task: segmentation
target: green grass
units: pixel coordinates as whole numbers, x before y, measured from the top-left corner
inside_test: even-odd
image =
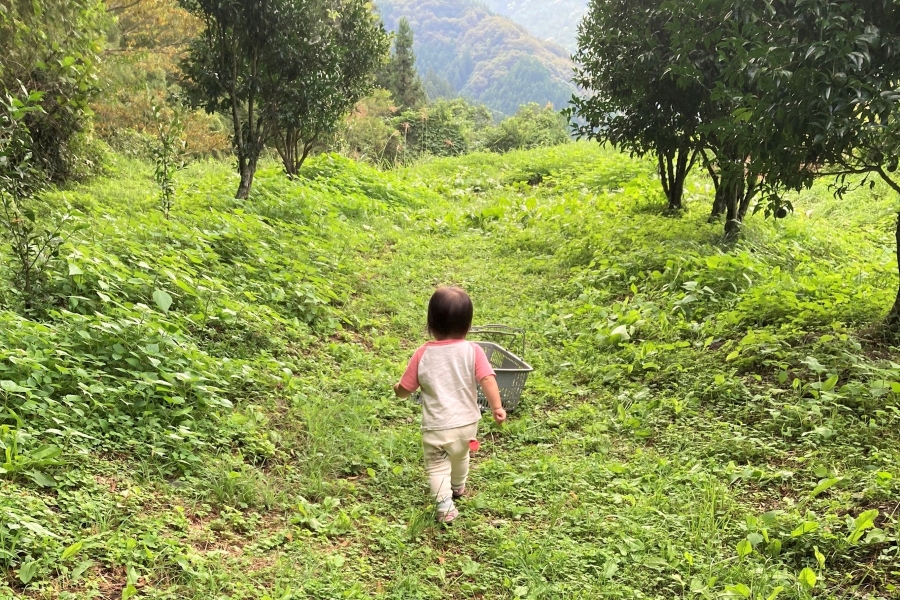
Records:
[[[872,329],[890,305],[896,285],[891,226],[896,202],[880,187],[837,202],[824,184],[795,198],[796,214],[776,223],[753,216],[736,248],[720,245],[721,226],[705,223],[710,191],[703,178],[691,182],[686,215],[668,217],[651,165],[584,143],[546,150],[433,161],[388,174],[333,157],[318,157],[295,184],[266,168],[246,204],[230,199],[235,176],[221,163],[196,165],[182,175],[179,200],[170,223],[155,212],[150,172],[140,163],[118,162],[112,176],[51,199],[76,205],[92,228],[72,241],[51,276],[47,313],[36,323],[2,311],[0,380],[4,380],[5,440],[16,431],[22,442],[15,472],[0,476],[0,597],[47,598],[515,598],[894,598],[900,581],[896,520],[900,491],[900,368]],[[520,407],[503,428],[484,421],[468,497],[452,527],[434,524],[422,467],[417,407],[389,393],[415,347],[424,340],[424,307],[436,284],[462,284],[476,301],[476,322],[502,322],[527,329],[527,360],[535,367]],[[59,447],[62,455],[40,463],[43,445]],[[153,297],[158,289],[173,298],[166,313]]]

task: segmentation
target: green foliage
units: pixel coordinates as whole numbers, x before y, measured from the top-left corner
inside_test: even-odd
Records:
[[[633,159],[597,144],[574,143],[532,151],[484,152],[426,160],[386,173],[334,154],[313,157],[292,182],[272,162],[264,165],[248,201],[232,200],[230,165],[197,161],[180,173],[172,221],[166,222],[156,207],[152,165],[118,159],[108,176],[71,190],[47,194],[46,203],[71,202],[91,225],[61,247],[65,262],[50,267],[51,310],[40,322],[0,311],[0,441],[0,467],[0,596],[77,598],[110,594],[154,598],[419,597],[811,598],[891,597],[897,584],[897,518],[900,373],[890,349],[869,339],[867,325],[892,300],[893,256],[883,248],[892,239],[894,206],[886,185],[852,190],[842,202],[823,184],[789,198],[798,211],[773,225],[750,215],[742,239],[727,253],[702,209],[714,191],[708,178],[689,178],[682,218],[665,215],[653,162]],[[484,423],[459,521],[450,528],[435,525],[424,486],[416,406],[388,393],[414,348],[423,340],[424,308],[435,284],[464,284],[476,300],[476,321],[517,324],[527,328],[526,359],[535,366],[519,408],[504,428]]]
[[[505,119],[495,127],[490,127],[483,132],[481,144],[485,149],[498,152],[505,152],[516,149],[530,149],[554,146],[565,143],[568,139],[566,119],[550,105],[543,107],[536,104],[529,104],[521,107],[515,115]]]
[[[32,140],[30,145],[34,162],[53,183],[84,177],[99,167],[91,162],[92,154],[82,151],[88,143],[88,104],[96,89],[96,73],[100,48],[101,28],[105,20],[103,5],[97,0],[43,0],[39,2],[7,2],[0,18],[0,95],[15,95],[23,87],[32,92],[41,92],[41,111],[30,112],[25,118]]]
[[[163,108],[157,105],[152,105],[151,109],[156,123],[156,142],[152,145],[150,153],[154,163],[154,177],[160,189],[160,208],[167,221],[174,203],[176,190],[175,183],[175,175],[186,166],[185,162],[186,144],[181,114],[177,111],[165,112]]]
[[[186,151],[193,158],[230,155],[231,144],[226,121],[218,115],[207,115],[201,110],[183,110],[177,83],[183,76],[178,64],[189,44],[200,33],[202,22],[178,5],[177,0],[144,0],[137,2],[111,0],[106,3],[107,14],[115,17],[106,30],[108,50],[98,73],[99,89],[91,104],[93,132],[119,153],[134,157],[151,158],[149,150],[158,131],[152,110],[154,105],[181,112],[186,136]]]
[[[456,156],[468,152],[477,131],[484,128],[490,121],[490,113],[482,106],[474,106],[462,99],[439,100],[417,111],[405,111],[391,121],[402,141],[395,161],[405,162],[425,155],[436,156]]]
[[[441,99],[413,111],[409,110],[397,113],[387,91],[379,90],[371,96],[358,104],[353,114],[345,121],[343,129],[337,137],[335,145],[342,152],[359,160],[364,160],[382,166],[390,166],[409,163],[425,156],[458,156],[478,147],[481,142],[481,137],[491,121],[491,115],[486,107],[472,104],[461,98]]]
[[[388,90],[376,89],[373,94],[361,100],[343,122],[336,136],[334,144],[339,151],[355,159],[386,166],[394,163],[400,148],[400,134],[391,124],[395,109]]]
[[[414,36],[408,21],[401,17],[393,41],[394,49],[388,62],[379,74],[379,87],[388,90],[401,109],[417,109],[427,100],[422,81],[416,70],[413,48]]]
[[[572,90],[570,84],[553,79],[549,68],[534,57],[519,57],[509,66],[505,73],[497,73],[485,82],[485,88],[475,97],[494,110],[505,115],[514,115],[521,106],[531,103],[548,104],[559,109],[565,107],[572,96]],[[472,93],[467,88],[464,93]]]
[[[323,142],[335,133],[341,120],[358,101],[373,90],[373,73],[382,63],[388,48],[388,37],[372,13],[370,4],[361,0],[336,0],[306,7],[287,18],[293,30],[282,42],[291,53],[280,56],[278,60],[291,64],[290,73],[266,101],[263,110],[269,111],[278,124],[274,141],[289,176],[294,177],[315,145]]]
[[[396,28],[401,18],[407,19],[416,35],[416,58],[420,73],[434,72],[447,79],[457,93],[487,106],[495,112],[511,115],[523,104],[534,102],[544,105],[550,102],[560,109],[567,103],[574,89],[569,82],[571,78],[571,64],[568,52],[558,46],[540,41],[506,18],[491,14],[482,4],[458,0],[429,0],[425,2],[408,0],[387,0],[378,3],[379,10],[388,28]]]
[[[28,92],[22,89],[21,98],[10,96],[0,99],[0,227],[3,233],[2,240],[8,245],[12,259],[11,267],[17,299],[27,314],[41,308],[42,295],[47,284],[46,270],[52,261],[57,258],[66,223],[72,218],[68,215],[42,214],[38,197],[45,186],[46,172],[37,165],[33,152],[34,139],[27,125],[28,117],[42,112],[43,92]]]
[[[669,27],[672,16],[658,0],[625,3],[612,0],[593,0],[579,30],[574,82],[588,94],[573,97],[572,113],[578,117],[574,127],[577,136],[605,142],[640,157],[652,153],[658,160],[660,178],[671,210],[681,209],[685,180],[704,146],[701,140],[698,117],[709,113],[712,101],[701,81],[677,78],[671,70],[676,57]]]
[[[333,131],[340,117],[371,88],[371,77],[386,49],[387,39],[381,26],[376,23],[369,4],[360,0],[318,0],[308,5],[280,0],[274,3],[251,0],[235,0],[225,3],[202,0],[184,0],[182,4],[205,23],[203,33],[192,45],[185,69],[190,82],[188,89],[193,105],[230,116],[233,125],[235,149],[241,181],[236,196],[244,200],[248,197],[259,158],[268,142],[274,141],[282,157],[287,173],[293,177],[316,141]]]
[[[191,43],[188,57],[182,66],[188,81],[187,92],[192,107],[202,107],[209,113],[219,113],[231,119],[234,151],[237,157],[240,183],[235,197],[245,200],[249,195],[259,158],[267,142],[273,134],[274,120],[264,118],[263,104],[274,99],[273,94],[282,82],[280,54],[288,49],[281,43],[297,41],[280,39],[281,35],[291,31],[288,6],[260,2],[256,0],[231,0],[224,2],[201,0],[181,0],[180,5],[204,23],[201,35]]]

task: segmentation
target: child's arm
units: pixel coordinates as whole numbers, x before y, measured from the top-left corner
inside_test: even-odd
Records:
[[[396,396],[401,399],[407,399],[415,390],[419,388],[418,375],[418,367],[420,359],[424,352],[425,346],[422,346],[414,353],[404,373],[399,382],[394,385],[393,389]]]
[[[404,388],[399,381],[393,387],[396,396],[401,399],[405,399],[409,397],[413,392]]]
[[[495,375],[491,375],[483,378],[480,382],[482,389],[492,411],[495,422],[499,424],[506,420],[506,412],[502,406],[502,402]]]

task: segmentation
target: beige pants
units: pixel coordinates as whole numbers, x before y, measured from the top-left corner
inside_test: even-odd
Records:
[[[469,425],[452,429],[429,431],[423,431],[423,448],[426,474],[428,475],[430,489],[436,503],[440,503],[451,498],[452,490],[462,488],[466,482],[469,466],[469,441],[477,437],[478,422]]]

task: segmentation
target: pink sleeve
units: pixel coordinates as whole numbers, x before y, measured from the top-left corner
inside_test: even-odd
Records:
[[[485,378],[491,376],[495,376],[495,373],[489,362],[483,349],[477,344],[472,343],[475,348],[475,373],[476,379],[479,383]]]
[[[406,390],[410,392],[417,390],[419,386],[418,375],[418,368],[420,360],[425,350],[425,346],[422,346],[416,350],[409,363],[400,381],[400,385]]]

